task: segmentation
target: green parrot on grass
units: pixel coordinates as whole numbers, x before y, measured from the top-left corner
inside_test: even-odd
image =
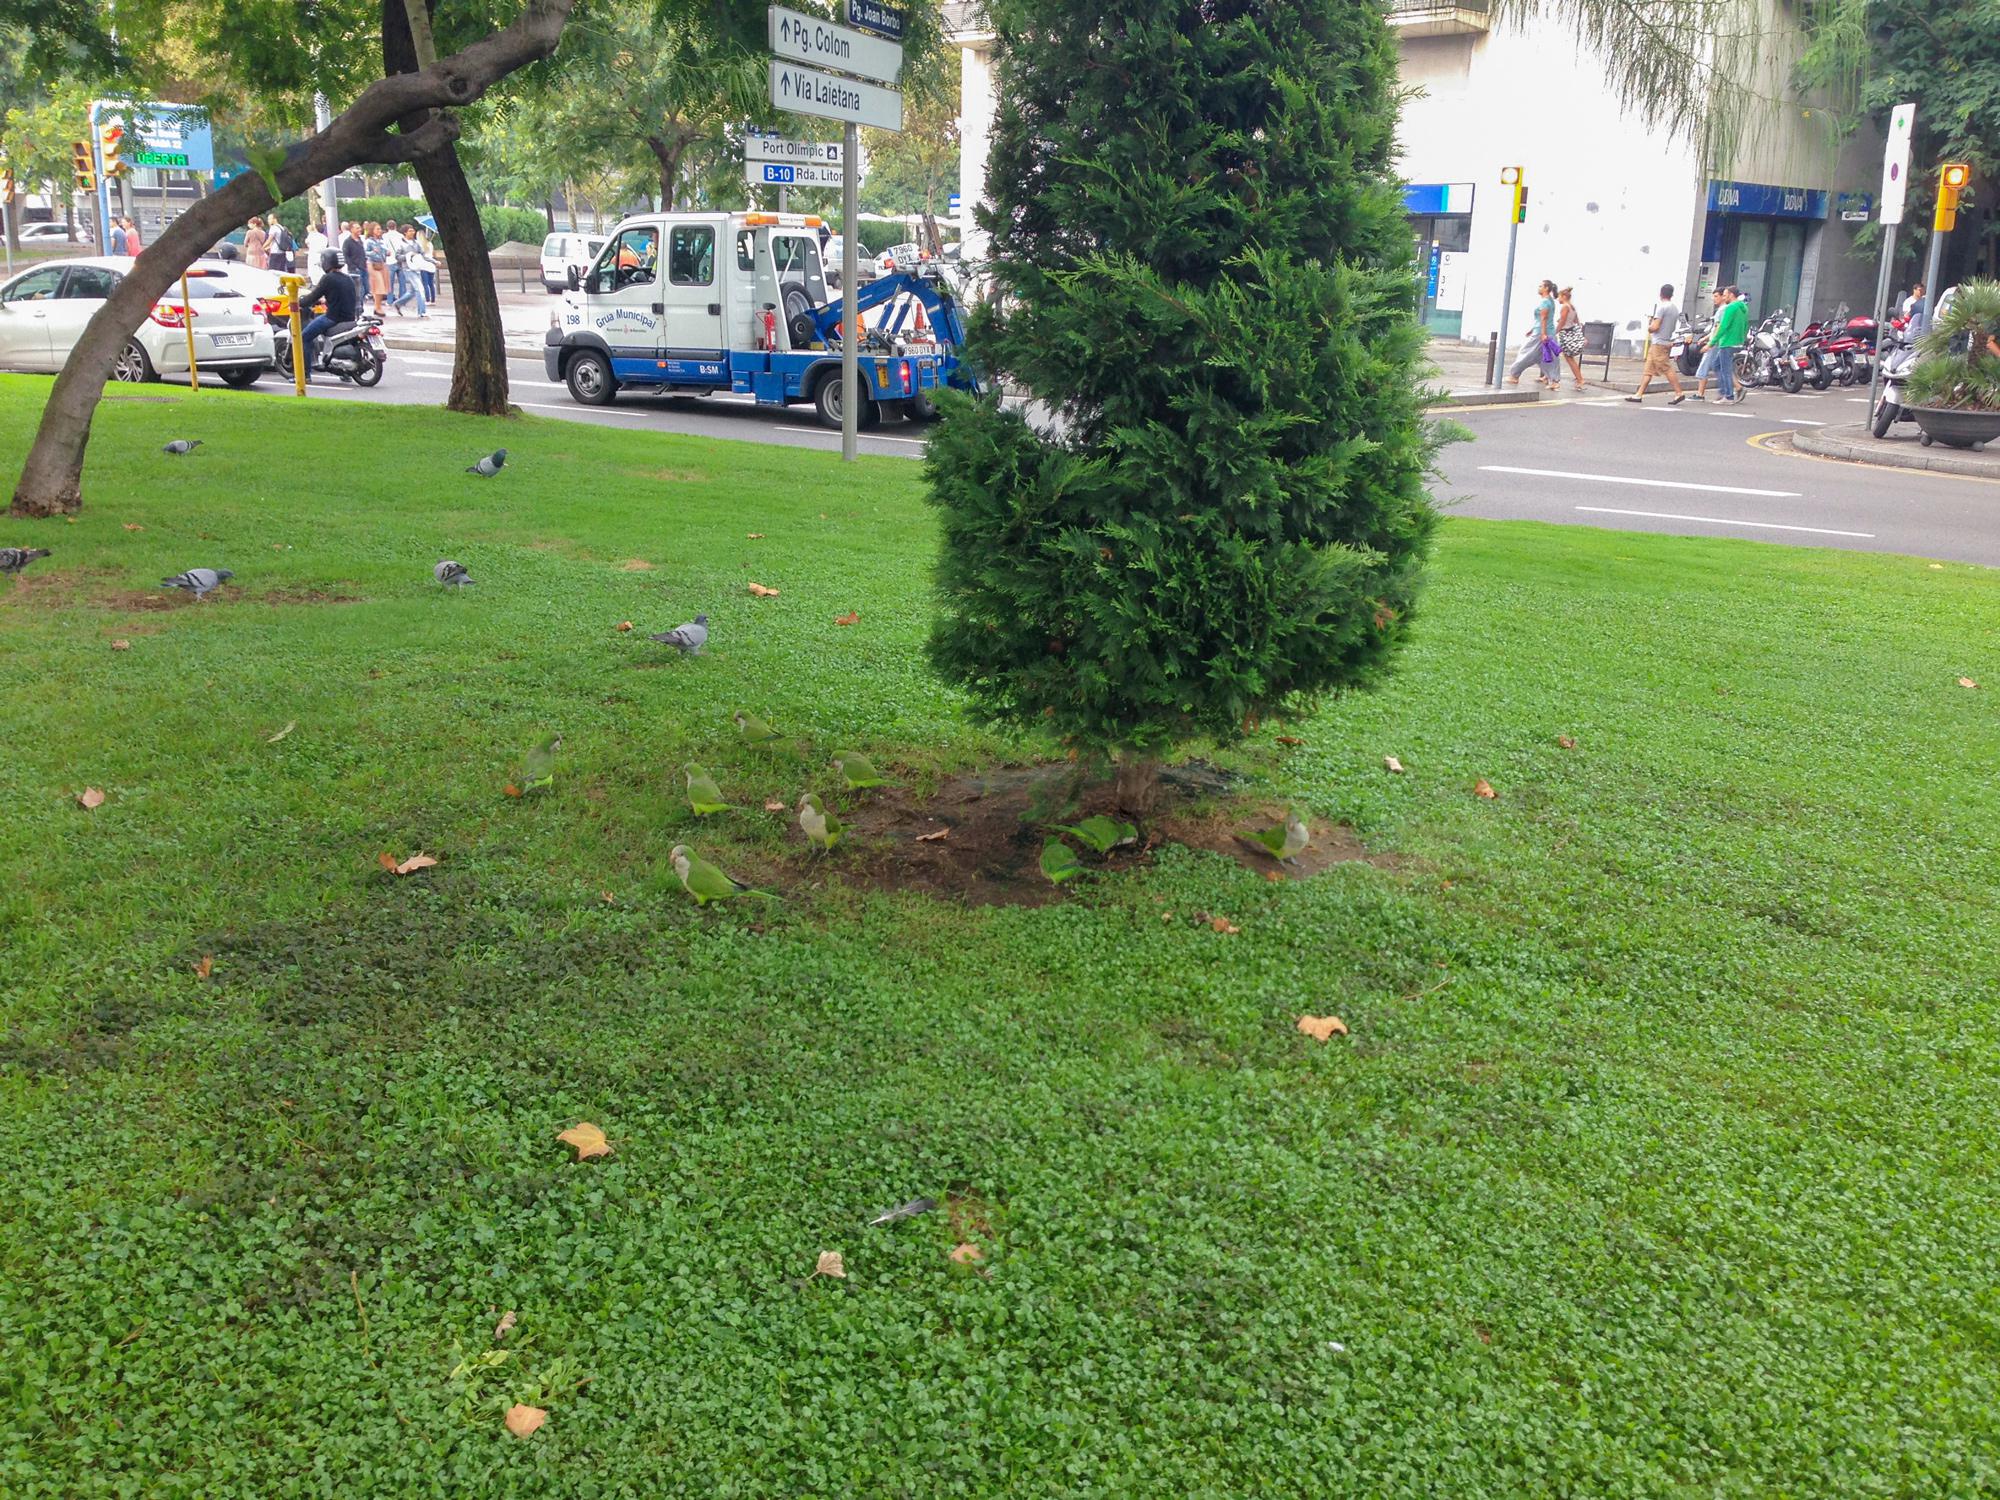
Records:
[[[825,806],[817,794],[809,791],[803,794],[798,805],[798,822],[808,839],[823,851],[829,851],[839,842],[844,828],[835,814]]]
[[[1094,815],[1075,825],[1054,825],[1059,831],[1069,833],[1079,838],[1099,855],[1108,854],[1112,849],[1138,840],[1139,831],[1134,824],[1119,821],[1103,815]]]
[[[1289,863],[1311,843],[1311,832],[1295,808],[1288,811],[1285,823],[1260,830],[1254,833],[1237,835],[1245,842],[1284,863]]]
[[[831,763],[842,772],[849,790],[857,790],[894,784],[881,776],[868,758],[858,752],[843,749],[833,752]]]
[[[686,845],[675,845],[670,851],[670,861],[684,888],[702,907],[710,902],[730,899],[740,895],[755,895],[770,901],[776,899],[771,893],[753,888],[732,878],[715,866],[697,855]]]
[[[732,807],[723,797],[716,782],[701,766],[690,762],[685,769],[688,802],[695,815],[706,816]]]
[[[1058,885],[1083,873],[1084,867],[1075,852],[1060,840],[1052,839],[1046,841],[1040,855],[1040,867],[1043,874],[1053,883]]]
[[[764,743],[776,740],[779,736],[768,723],[753,713],[738,709],[732,715],[733,722],[745,743]]]
[[[552,788],[556,754],[562,744],[561,735],[551,735],[546,737],[527,752],[523,762],[518,788],[523,793],[540,788]]]

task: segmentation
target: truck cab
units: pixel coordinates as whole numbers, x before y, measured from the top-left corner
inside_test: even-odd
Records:
[[[726,391],[750,395],[760,404],[812,403],[826,424],[839,427],[842,401],[840,336],[845,321],[830,298],[820,257],[820,221],[814,216],[755,212],[646,214],[620,222],[588,269],[573,274],[545,341],[545,367],[580,404],[607,405],[621,392],[690,396]],[[941,338],[918,338],[878,293],[884,312],[870,327],[864,309],[858,354],[863,403],[856,420],[869,427],[886,415],[926,416],[935,389],[953,381],[957,361]],[[914,286],[909,294],[918,301],[941,295]],[[947,322],[957,326],[946,295]]]

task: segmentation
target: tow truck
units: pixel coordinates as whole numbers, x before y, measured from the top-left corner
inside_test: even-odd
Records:
[[[821,263],[817,216],[737,212],[645,214],[622,220],[587,271],[574,268],[545,340],[545,371],[582,405],[607,405],[621,393],[695,397],[721,392],[749,395],[760,405],[812,404],[823,424],[838,429],[842,414],[841,341],[854,325],[861,400],[857,425],[872,428],[886,415],[925,420],[935,416],[934,395],[945,386],[977,392],[977,380],[962,356],[964,325],[951,291],[934,271],[887,274],[859,289],[852,299],[830,297]]]

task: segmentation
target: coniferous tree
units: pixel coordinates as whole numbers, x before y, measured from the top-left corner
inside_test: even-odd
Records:
[[[1029,420],[988,400],[956,404],[931,445],[927,472],[945,531],[931,660],[989,719],[1044,723],[1075,745],[1118,753],[1120,802],[1137,812],[1149,806],[1162,753],[1191,738],[1227,741],[1308,694],[1375,681],[1406,632],[1435,519],[1424,484],[1434,441],[1422,415],[1412,245],[1392,164],[1397,58],[1376,0],[1115,0],[1085,8],[1064,0],[989,0],[999,44],[999,110],[988,173],[995,297],[973,319],[972,349],[986,374],[1017,382],[1057,415]]]

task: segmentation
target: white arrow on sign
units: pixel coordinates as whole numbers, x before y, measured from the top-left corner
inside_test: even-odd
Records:
[[[769,97],[773,106],[792,112],[851,122],[892,131],[902,130],[902,95],[897,91],[773,59],[769,63]]]
[[[843,72],[886,83],[896,82],[904,59],[900,44],[775,5],[768,8],[769,43],[773,52],[787,60]]]
[[[842,160],[842,146],[840,142],[810,142],[755,135],[746,137],[744,151],[745,162],[780,162],[839,166]]]

